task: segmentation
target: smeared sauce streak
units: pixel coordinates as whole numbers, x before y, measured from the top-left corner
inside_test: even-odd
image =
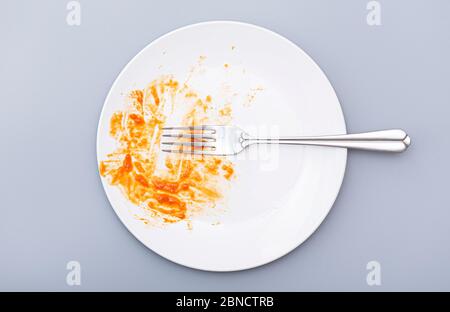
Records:
[[[160,154],[159,146],[162,129],[168,117],[164,113],[164,105],[184,105],[186,110],[182,121],[183,125],[197,125],[211,121],[220,122],[223,117],[230,117],[231,109],[217,113],[215,119],[211,120],[212,99],[209,95],[204,99],[200,98],[190,87],[169,77],[162,77],[151,82],[146,88],[134,90],[129,93],[129,102],[125,110],[115,112],[110,119],[110,134],[117,143],[117,148],[98,164],[101,176],[107,178],[109,183],[119,187],[128,200],[141,207],[152,216],[169,223],[188,219],[196,213],[206,208],[215,206],[217,200],[222,197],[222,191],[219,183],[223,180],[230,180],[234,173],[233,164],[225,159],[208,156],[202,157],[178,154]],[[157,162],[160,157],[165,157],[164,165],[158,167]]]

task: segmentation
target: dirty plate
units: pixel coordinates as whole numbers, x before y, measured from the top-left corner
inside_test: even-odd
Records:
[[[133,58],[116,79],[105,101],[99,123],[97,142],[97,157],[100,162],[114,147],[114,142],[109,135],[109,121],[113,112],[122,109],[124,104],[124,94],[137,87],[142,88],[151,80],[163,74],[172,74],[182,80],[191,74],[190,68],[203,56],[202,66],[191,79],[190,84],[201,93],[207,94],[224,87],[236,91],[233,103],[233,124],[240,126],[249,132],[305,135],[342,134],[346,133],[345,123],[338,99],[328,79],[314,61],[296,45],[274,32],[253,25],[234,22],[207,22],[184,27],[165,35],[151,43]],[[150,227],[137,220],[131,211],[137,208],[128,202],[118,188],[111,186],[102,178],[103,185],[113,209],[130,232],[146,246],[158,254],[176,263],[198,269],[214,271],[232,271],[252,268],[273,261],[288,253],[305,241],[318,227],[331,209],[340,188],[345,171],[347,151],[343,149],[319,147],[281,146],[269,149],[253,147],[245,154],[231,159],[235,164],[236,175],[224,201],[219,204],[211,214],[191,220],[192,230],[183,222],[157,227]],[[218,91],[214,95],[219,101],[221,95]]]

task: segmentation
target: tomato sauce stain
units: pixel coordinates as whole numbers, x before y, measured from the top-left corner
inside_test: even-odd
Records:
[[[188,219],[206,209],[215,207],[217,201],[224,196],[223,184],[230,180],[234,174],[233,164],[225,158],[206,156],[194,156],[172,153],[167,154],[160,151],[161,132],[170,114],[166,107],[182,108],[183,113],[181,125],[197,125],[209,122],[220,123],[231,116],[231,107],[216,113],[215,120],[211,115],[213,100],[209,94],[203,101],[187,84],[181,84],[171,77],[164,76],[151,82],[146,88],[133,90],[128,95],[126,108],[111,115],[109,132],[116,144],[115,150],[98,163],[100,175],[107,179],[108,183],[118,187],[130,202],[140,207],[150,215],[166,223],[173,223]]]

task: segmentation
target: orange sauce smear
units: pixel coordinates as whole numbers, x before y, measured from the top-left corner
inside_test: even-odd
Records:
[[[162,77],[151,82],[146,88],[134,90],[129,93],[127,105],[124,110],[115,112],[110,119],[110,134],[116,142],[116,149],[99,163],[99,173],[112,185],[119,187],[128,200],[141,207],[152,216],[169,223],[185,220],[207,208],[215,207],[217,201],[223,197],[223,182],[231,179],[234,174],[233,164],[228,159],[217,157],[161,153],[159,145],[162,131],[169,114],[166,113],[168,106],[173,110],[181,107],[184,112],[181,119],[181,125],[196,125],[208,123],[223,123],[225,119],[230,120],[231,109],[219,110],[214,109],[212,97],[208,95],[203,99],[186,84],[182,84],[170,77]]]

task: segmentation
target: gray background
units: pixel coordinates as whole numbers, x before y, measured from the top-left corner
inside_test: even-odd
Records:
[[[419,290],[450,290],[450,255],[449,154],[450,72],[450,1],[382,0],[382,26],[374,27],[366,24],[366,1],[230,1],[118,1],[82,0],[82,26],[71,27],[66,24],[66,1],[10,1],[0,3],[0,79],[1,93],[0,116],[0,188],[1,192],[0,243],[0,290],[158,290],[162,291],[233,290],[360,290],[364,291]],[[166,32],[191,23],[218,19],[228,19],[254,23],[276,31],[298,44],[316,60],[329,77],[341,101],[349,132],[398,127],[406,128],[414,141],[408,153],[392,155],[350,151],[346,174],[340,194],[331,212],[317,232],[304,244],[282,259],[256,269],[232,273],[213,273],[194,270],[171,263],[148,250],[128,232],[115,215],[103,191],[97,172],[95,145],[97,123],[104,99],[113,81],[126,63],[147,44]],[[82,286],[66,286],[66,263],[71,260],[80,261],[82,269]],[[366,263],[372,260],[380,261],[382,270],[382,286],[366,285]]]

